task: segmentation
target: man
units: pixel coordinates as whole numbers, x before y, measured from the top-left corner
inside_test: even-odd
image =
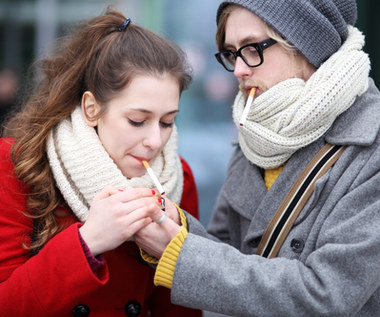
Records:
[[[138,234],[136,239],[142,248],[159,259],[155,279],[156,284],[171,288],[172,299],[174,303],[235,316],[380,316],[380,149],[379,145],[380,109],[380,93],[368,76],[370,67],[368,56],[363,51],[364,37],[354,26],[357,13],[355,0],[233,0],[221,2],[217,14],[217,40],[219,51],[216,55],[219,62],[239,80],[240,90],[233,105],[233,118],[239,130],[239,140],[230,162],[227,178],[218,198],[207,234],[199,223],[190,216],[181,213],[182,227],[175,226],[170,218],[159,226],[155,224]],[[281,237],[287,225],[275,220],[274,216],[295,183],[308,163],[318,166],[313,159],[326,144],[331,144],[340,156],[327,167],[311,187],[310,196],[302,207],[280,242],[276,241],[271,250],[269,237],[277,234],[273,228],[278,229]],[[252,105],[247,99],[250,92],[255,97]],[[241,122],[246,108],[246,118]]]

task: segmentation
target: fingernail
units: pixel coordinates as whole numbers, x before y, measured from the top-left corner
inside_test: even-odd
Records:
[[[162,201],[162,200],[159,196],[157,199],[159,203],[160,205]]]
[[[123,192],[125,190],[123,189],[118,189],[118,191]]]
[[[152,191],[152,195],[155,195],[155,190],[150,190]]]

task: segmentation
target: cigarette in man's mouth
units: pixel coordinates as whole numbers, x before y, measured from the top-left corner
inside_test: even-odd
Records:
[[[243,112],[242,116],[240,120],[240,126],[242,126],[244,125],[248,115],[248,113],[250,109],[256,91],[256,87],[252,87],[244,109]]]
[[[162,195],[166,194],[161,184],[147,161],[142,161],[142,163],[147,171],[150,177],[154,183],[157,189],[160,193]]]

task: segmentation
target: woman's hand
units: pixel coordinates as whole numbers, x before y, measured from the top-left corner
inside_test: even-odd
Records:
[[[152,222],[151,215],[161,211],[159,202],[153,191],[146,188],[123,190],[119,190],[112,187],[107,187],[100,192],[94,199],[89,211],[88,219],[80,229],[80,234],[94,256],[110,250],[112,250],[131,238],[134,234]]]

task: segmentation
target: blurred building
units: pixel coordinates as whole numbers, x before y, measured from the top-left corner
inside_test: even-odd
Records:
[[[225,177],[227,165],[232,148],[231,142],[237,133],[231,119],[231,106],[237,90],[236,81],[232,74],[228,73],[218,65],[214,57],[216,49],[215,40],[216,23],[214,18],[220,0],[192,0],[188,1],[168,0],[115,0],[111,1],[93,0],[0,0],[0,69],[11,69],[21,76],[19,81],[21,89],[25,82],[25,75],[29,66],[34,59],[42,56],[51,49],[54,39],[63,35],[78,21],[101,14],[109,4],[120,10],[135,23],[146,27],[170,40],[177,42],[187,53],[194,72],[194,80],[190,89],[184,93],[180,102],[180,111],[177,122],[179,130],[180,153],[192,166],[198,187],[200,202],[201,222],[207,226],[215,199]],[[380,49],[377,34],[380,29],[380,22],[377,18],[380,8],[380,2],[376,0],[358,0],[359,18],[357,25],[367,36],[366,49],[372,60],[372,75],[380,86]]]

